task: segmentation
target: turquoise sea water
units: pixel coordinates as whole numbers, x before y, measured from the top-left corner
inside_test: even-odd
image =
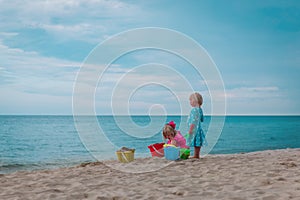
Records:
[[[0,116],[0,173],[8,173],[21,170],[26,170],[45,169],[76,165],[83,162],[91,161],[95,161],[95,159],[84,146],[81,141],[75,126],[73,116]],[[300,148],[300,116],[226,116],[225,123],[222,132],[216,144],[210,153],[213,154],[222,154],[248,152],[273,149],[294,148]],[[160,130],[144,138],[138,138],[130,136],[119,127],[113,116],[98,116],[97,119],[112,144],[118,147],[125,146],[135,148],[136,152],[143,153],[144,156],[151,156],[147,147],[150,144],[162,141]],[[166,118],[162,116],[156,116],[151,118],[160,121],[162,125],[168,121],[173,120],[179,125],[180,121],[186,121],[187,116],[169,116]],[[132,116],[133,122],[140,126],[147,126],[151,120],[149,116]],[[203,125],[204,132],[210,123],[210,117],[206,116]],[[180,124],[180,132],[186,133],[187,128],[185,123]],[[113,152],[104,152],[111,158],[116,159]],[[95,141],[96,145],[105,145],[106,141]],[[122,122],[122,116],[117,119]],[[86,117],[86,123],[90,119]],[[90,127],[91,131],[93,131],[93,127]]]

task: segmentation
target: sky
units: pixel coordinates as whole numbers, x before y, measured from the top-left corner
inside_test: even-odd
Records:
[[[68,0],[62,1],[58,0],[44,1],[34,0],[12,1],[0,0],[0,114],[69,115],[73,113],[74,85],[80,70],[91,54],[99,45],[121,33],[134,29],[140,29],[146,27],[156,27],[175,31],[188,37],[203,47],[215,64],[223,81],[226,97],[226,115],[300,115],[300,91],[299,87],[300,61],[300,2],[296,0],[272,1],[205,0],[196,1],[162,0],[142,1]],[[177,55],[157,49],[141,49],[118,57],[107,69],[94,88],[95,93],[94,104],[96,114],[112,114],[114,109],[118,107],[123,108],[118,114],[126,111],[130,114],[188,114],[190,108],[188,85],[202,94],[204,99],[203,108],[205,114],[212,114],[212,97],[208,87],[209,80],[196,72],[192,65]]]

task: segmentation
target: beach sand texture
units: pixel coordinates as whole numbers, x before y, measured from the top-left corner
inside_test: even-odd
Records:
[[[163,158],[148,158],[136,159],[134,162],[126,164],[114,161],[87,163],[75,167],[28,172],[19,172],[8,174],[0,175],[0,199],[233,199],[237,200],[252,199],[272,200],[277,199],[300,199],[300,149],[286,149],[284,150],[277,150],[247,153],[243,154],[217,155],[209,155],[199,160],[195,159],[191,159],[179,161],[168,161]],[[150,171],[152,172],[134,173],[128,173],[115,169],[125,167],[130,170],[137,168],[136,172],[141,169]]]

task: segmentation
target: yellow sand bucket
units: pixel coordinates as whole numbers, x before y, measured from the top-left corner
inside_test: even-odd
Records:
[[[134,160],[134,155],[135,149],[131,149],[124,147],[123,146],[120,150],[116,151],[116,154],[119,161],[123,163],[126,163],[130,162]]]

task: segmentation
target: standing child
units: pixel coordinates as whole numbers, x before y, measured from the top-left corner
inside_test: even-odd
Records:
[[[164,139],[168,139],[168,144],[171,144],[181,148],[190,148],[186,145],[186,141],[185,138],[181,135],[180,131],[175,130],[176,124],[172,121],[171,121],[165,125],[163,129],[163,135]]]
[[[201,107],[203,102],[203,98],[198,92],[191,94],[189,98],[190,102],[190,105],[193,107],[188,118],[188,129],[189,127],[187,143],[190,147],[194,147],[194,156],[191,158],[200,158],[200,150],[202,145],[203,145],[205,138],[205,136],[201,126],[201,122],[203,122],[203,112]]]

